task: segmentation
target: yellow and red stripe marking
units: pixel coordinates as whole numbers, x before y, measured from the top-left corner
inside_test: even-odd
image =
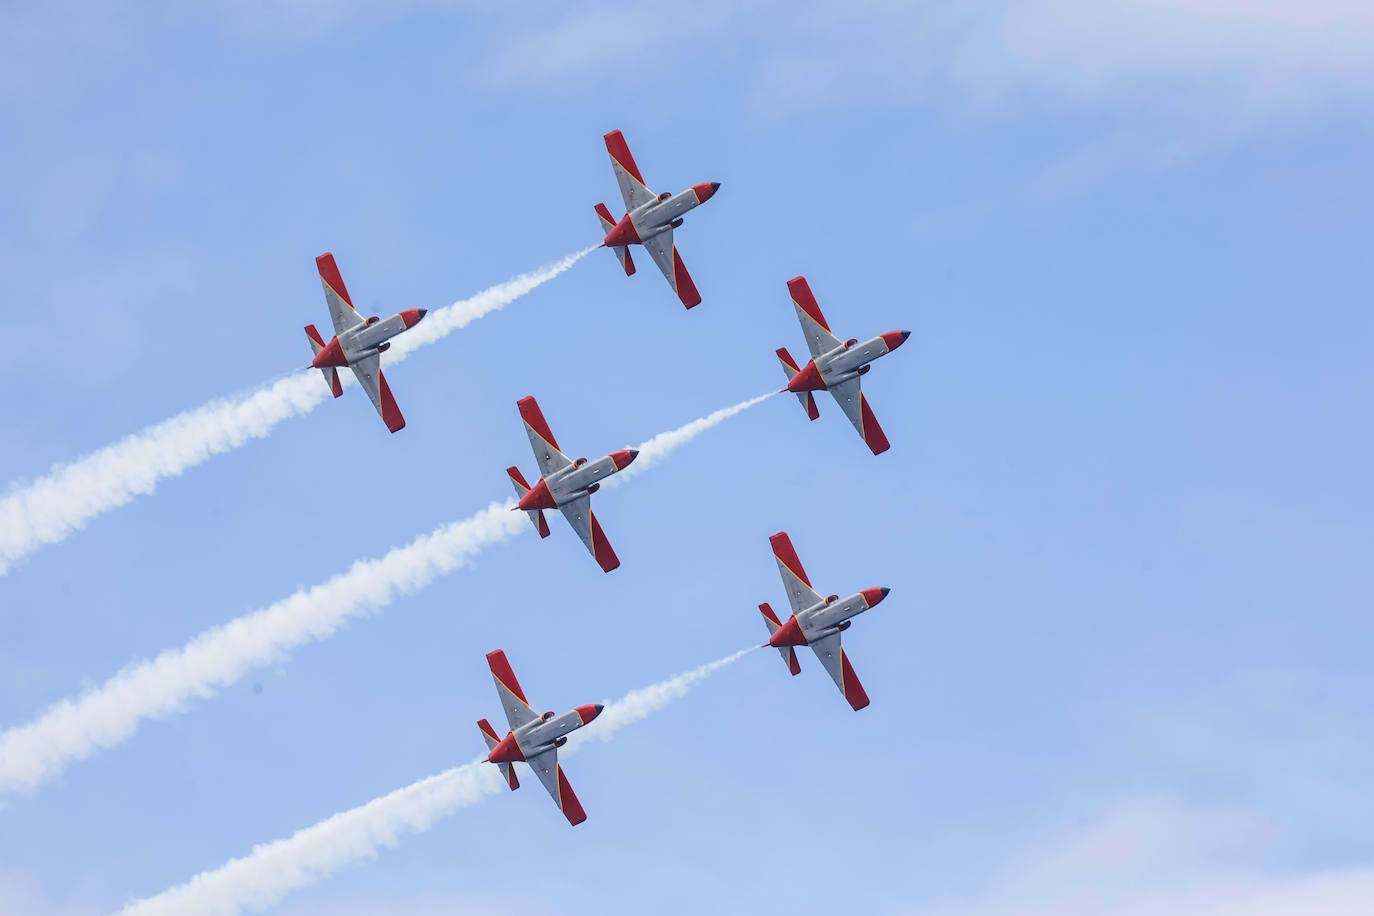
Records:
[[[589,512],[594,557],[604,572],[610,572],[620,566],[620,561],[608,541],[594,513]]]
[[[769,538],[775,557],[782,564],[797,578],[809,587],[813,587],[806,573],[786,532],[779,532]]]
[[[853,709],[857,711],[869,705],[870,701],[852,666],[842,648],[840,648],[840,660],[843,685],[843,694]]]
[[[511,693],[528,707],[528,701],[503,651],[498,649],[486,655],[492,675]]]
[[[794,304],[827,331],[831,330],[804,276],[799,276],[788,281],[787,285]]]
[[[609,154],[616,163],[642,185],[646,184],[621,132],[618,128],[604,135],[604,140]]]
[[[689,309],[701,303],[702,298],[674,245],[672,252],[674,275],[674,288],[685,307]]]
[[[381,413],[385,423],[389,430],[394,433],[405,427],[406,423],[394,398],[384,375],[379,368],[378,373],[379,397],[381,405]]]
[[[342,300],[351,308],[354,308],[349,294],[337,266],[334,257],[330,251],[316,257],[317,267],[322,281]]]
[[[555,451],[561,451],[547,423],[537,402],[533,396],[527,396],[516,403],[523,421],[544,441]]]
[[[860,403],[861,419],[863,427],[863,437],[874,455],[883,453],[890,448],[890,444],[864,396],[861,391],[860,396]]]
[[[557,766],[558,804],[571,825],[576,826],[587,819],[586,813],[572,789],[560,765]]]

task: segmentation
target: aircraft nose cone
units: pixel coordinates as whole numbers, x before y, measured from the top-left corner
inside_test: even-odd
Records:
[[[889,351],[894,350],[905,342],[910,336],[911,331],[905,330],[888,332],[882,335],[884,341]]]
[[[878,588],[871,588],[863,590],[861,594],[868,606],[872,607],[876,605],[886,598],[890,591],[888,587],[882,587]]]
[[[587,704],[576,708],[576,711],[583,725],[586,725],[598,716],[604,708],[604,704]]]
[[[427,315],[428,311],[427,309],[419,309],[418,312],[419,318],[423,319]]]
[[[707,182],[692,186],[699,203],[703,203],[710,199],[720,187],[720,182]]]
[[[638,456],[638,450],[634,449],[624,449],[614,453],[610,456],[614,462],[617,472],[624,469]]]

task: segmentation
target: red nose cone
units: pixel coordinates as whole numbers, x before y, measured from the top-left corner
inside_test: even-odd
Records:
[[[771,635],[768,644],[776,648],[780,648],[788,646],[804,646],[808,643],[795,616],[793,616],[781,627]]]
[[[583,725],[588,724],[600,714],[605,707],[601,704],[587,704],[576,708],[575,711],[579,716]]]
[[[720,182],[706,182],[693,186],[692,189],[698,199],[699,203],[703,203],[710,199],[716,192],[720,186]]]
[[[487,760],[494,763],[507,763],[526,760],[512,732],[507,734],[489,753]]]
[[[348,363],[336,335],[324,349],[320,350],[314,357],[311,364],[313,367],[322,369],[328,367],[346,367]]]
[[[604,238],[603,245],[607,247],[622,247],[628,245],[641,243],[641,238],[629,214],[626,214]]]
[[[907,340],[910,335],[910,331],[891,331],[881,335],[889,351],[894,350]]]
[[[614,463],[617,471],[623,470],[638,456],[638,450],[632,449],[625,449],[612,453],[610,456]]]
[[[405,328],[408,329],[415,325],[427,314],[427,310],[423,309],[408,309],[399,313],[404,323]]]
[[[871,588],[863,590],[861,594],[867,604],[870,608],[881,602],[888,594],[890,589],[885,586],[880,588]]]

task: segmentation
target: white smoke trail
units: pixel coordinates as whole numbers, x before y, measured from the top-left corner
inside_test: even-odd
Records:
[[[31,789],[61,772],[67,765],[129,739],[143,721],[180,711],[190,699],[209,697],[250,670],[271,663],[296,647],[328,637],[354,618],[379,611],[397,597],[424,588],[437,577],[467,563],[485,547],[506,540],[525,530],[528,522],[522,513],[509,511],[514,501],[495,503],[470,518],[437,529],[378,559],[357,561],[348,572],[195,637],[184,646],[128,666],[111,679],[73,699],[61,701],[39,714],[31,723],[0,732],[0,793]],[[648,440],[636,465],[648,455],[652,464],[697,435],[763,399],[759,398],[716,412]]]
[[[363,805],[332,816],[285,839],[257,846],[248,855],[197,875],[185,883],[126,906],[121,916],[197,913],[203,916],[230,916],[247,910],[259,911],[280,902],[287,893],[317,883],[353,861],[374,857],[383,848],[396,846],[404,835],[423,833],[442,818],[506,789],[497,769],[479,759],[419,781]],[[684,694],[706,677],[753,650],[746,649],[646,688],[639,689],[610,704],[591,725],[573,734],[608,740],[622,727],[640,721]],[[572,753],[584,742],[569,741],[562,754]]]
[[[179,711],[191,698],[207,698],[249,670],[273,662],[295,647],[328,637],[355,617],[377,612],[399,596],[419,590],[441,575],[466,564],[485,547],[506,540],[525,530],[528,521],[507,502],[495,503],[468,519],[444,526],[376,559],[357,561],[347,572],[224,625],[207,630],[182,647],[128,666],[102,685],[46,709],[33,722],[0,733],[0,792],[32,788],[61,771],[65,766],[128,739],[142,721]]]
[[[771,391],[767,393],[719,410],[672,430],[654,436],[638,446],[639,453],[634,462],[627,468],[608,480],[606,484],[620,484],[634,477],[663,460],[679,448],[703,432],[775,395],[779,391]]]
[[[92,519],[154,491],[158,483],[250,441],[267,436],[281,421],[310,412],[328,397],[328,389],[315,369],[296,373],[241,396],[219,400],[167,420],[67,464],[59,465],[38,480],[15,484],[0,502],[0,575],[42,545],[57,543]],[[515,300],[562,273],[595,249],[587,249],[432,312],[416,327],[396,339],[384,362],[390,367],[410,353]],[[351,373],[342,373],[348,383],[353,381]]]

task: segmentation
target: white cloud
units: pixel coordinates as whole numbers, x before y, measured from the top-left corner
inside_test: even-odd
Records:
[[[1315,916],[1367,916],[1374,908],[1374,865],[1294,871],[1265,867],[1278,833],[1274,825],[1246,812],[1191,808],[1166,800],[1124,802],[1107,810],[1089,824],[1072,829],[1016,854],[986,889],[965,899],[915,907],[911,916],[1097,916]]]

